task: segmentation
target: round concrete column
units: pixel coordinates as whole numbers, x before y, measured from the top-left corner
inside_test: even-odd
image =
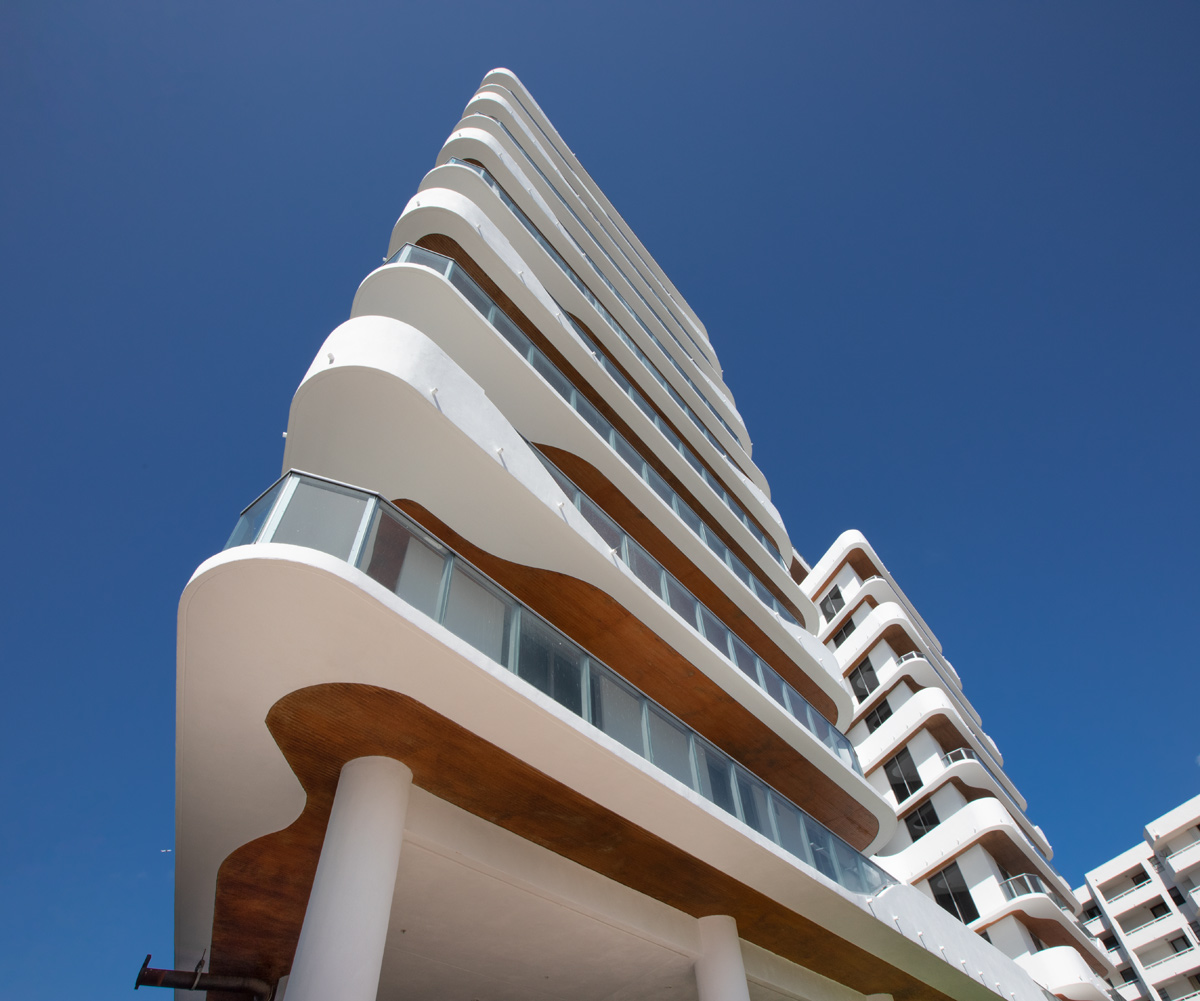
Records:
[[[724,915],[714,915],[698,919],[702,951],[694,964],[699,1001],[750,1001],[735,918]]]
[[[351,760],[342,769],[288,984],[287,1001],[376,1001],[412,776],[410,768],[391,758],[374,756]]]

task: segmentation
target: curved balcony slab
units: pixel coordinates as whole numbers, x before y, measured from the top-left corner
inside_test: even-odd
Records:
[[[467,106],[463,117],[447,145],[459,135],[460,130],[486,118],[493,129],[499,124],[501,134],[495,137],[506,147],[512,146],[521,164],[534,163],[531,183],[542,188],[543,197],[568,206],[568,214],[554,213],[542,222],[563,227],[581,247],[591,244],[590,254],[596,259],[606,256],[613,267],[600,281],[605,285],[610,281],[624,283],[631,296],[621,295],[621,306],[644,322],[657,324],[667,340],[660,338],[665,353],[678,351],[685,356],[710,389],[714,402],[719,404],[722,420],[732,423],[730,429],[740,445],[749,441],[749,436],[733,402],[732,397],[706,353],[710,348],[692,351],[699,343],[691,340],[691,348],[683,342],[634,286],[630,275],[637,273],[637,267],[627,267],[617,261],[609,248],[614,246],[610,237],[607,246],[602,238],[611,236],[594,216],[589,223],[570,205],[572,186],[547,158],[535,156],[544,150],[538,140],[527,130],[520,114],[509,104],[509,97],[504,91],[488,90],[477,94]],[[587,215],[591,210],[578,200],[576,204]],[[443,148],[439,162],[451,155]],[[641,310],[630,303],[641,299]],[[674,342],[675,348],[668,348],[669,342]],[[478,126],[490,131],[487,125]]]
[[[925,640],[940,655],[942,651],[941,643],[908,599],[863,533],[852,529],[842,533],[814,565],[804,585],[807,591],[814,599],[824,590],[830,581],[856,550],[860,552],[875,573],[883,577],[919,628]],[[864,579],[871,574],[863,574]]]
[[[1002,771],[997,773],[985,766],[986,750],[973,729],[966,725],[955,704],[942,688],[925,688],[916,693],[873,733],[858,745],[859,758],[864,770],[868,774],[892,756],[920,729],[927,728],[936,736],[947,726],[976,754],[974,768],[963,771],[984,772],[990,780],[981,787],[997,789],[999,798],[1010,798],[1020,817],[1019,822],[1030,839],[1047,858],[1052,858],[1052,850],[1039,829],[1020,812],[1026,802]],[[952,749],[943,744],[943,751]]]
[[[551,571],[584,582],[610,596],[715,684],[760,719],[869,813],[878,838],[895,827],[890,807],[864,779],[846,767],[765,693],[725,660],[658,597],[652,595],[572,506],[539,460],[479,387],[428,337],[405,324],[381,317],[362,317],[339,326],[295,396],[285,460],[342,481],[363,483],[384,496],[414,501],[491,556],[521,566]],[[849,698],[826,674],[803,673],[817,697],[828,688]],[[360,429],[421,426],[421,435],[362,435]],[[579,434],[595,434],[579,421]]]
[[[597,469],[684,554],[714,582],[721,582],[722,592],[785,652],[819,664],[830,680],[824,686],[828,696],[838,702],[839,719],[850,703],[838,680],[836,666],[825,648],[803,627],[782,619],[762,602],[698,536],[626,461],[578,415],[445,278],[418,265],[400,264],[379,269],[364,282],[355,303],[355,313],[392,316],[428,333],[467,373],[485,379],[489,397],[526,437],[565,449]],[[772,572],[763,574],[759,563],[756,575],[773,580],[779,592],[794,600],[801,592],[776,563],[765,561]],[[621,393],[621,401],[633,412],[617,415],[634,426],[646,417]],[[325,345],[313,370],[320,372],[330,352]],[[803,600],[799,612],[813,620],[817,613]]]
[[[1047,893],[1033,892],[1015,897],[1004,902],[1003,907],[993,908],[970,925],[975,931],[982,931],[1011,915],[1016,915],[1050,947],[1063,946],[1070,949],[1098,976],[1116,977],[1115,968],[1106,954]]]
[[[543,134],[556,137],[549,144],[552,149],[545,154],[560,174],[569,175],[579,183],[576,192],[581,201],[586,201],[580,191],[585,192],[588,209],[604,217],[632,253],[637,262],[634,266],[658,285],[665,297],[664,306],[669,302],[689,330],[688,337],[699,336],[697,346],[717,375],[721,373],[720,361],[713,349],[705,325],[588,173],[582,166],[537,103],[516,77],[509,70],[500,69],[491,71],[484,79],[479,91],[506,91],[522,104],[529,118]]]
[[[1180,880],[1196,871],[1200,866],[1200,840],[1199,840],[1165,857],[1165,865],[1168,871],[1176,880]]]
[[[447,236],[462,246],[578,371],[591,374],[598,364],[561,315],[560,301],[579,313],[578,290],[561,274],[543,269],[540,282],[522,256],[544,255],[544,251],[502,204],[482,179],[466,167],[447,165],[430,172],[438,175],[439,187],[422,189],[401,218],[397,230],[413,243],[428,233]],[[656,454],[697,498],[705,498],[706,508],[756,562],[769,564],[764,572],[779,586],[787,586],[788,575],[773,559],[759,560],[760,542],[723,503],[709,504],[710,488],[673,447],[656,447]],[[417,304],[398,304],[392,295],[379,301],[362,298],[368,289],[374,291],[379,279],[392,273],[393,267],[383,267],[365,278],[351,315],[378,313],[412,321]],[[599,371],[591,383],[606,396],[606,401],[631,427],[642,428],[649,422],[629,397]],[[777,546],[787,533],[771,508],[755,508],[756,491],[739,494],[733,481],[741,482],[737,475],[723,478],[737,502],[763,526]],[[671,420],[691,451],[715,470],[737,471],[685,418]],[[638,380],[638,389],[666,415],[675,412],[678,406],[654,379]],[[637,374],[643,366],[618,338],[605,346],[626,370]],[[660,434],[649,425],[641,433],[646,441],[658,443]],[[593,335],[602,337],[607,328],[593,320]],[[479,205],[492,205],[494,217]]]
[[[221,948],[236,944],[243,913],[221,894],[226,877],[270,894],[272,925],[256,938],[278,940],[280,955],[294,947],[338,767],[353,756],[384,753],[411,764],[418,787],[691,915],[715,906],[738,919],[742,937],[862,991],[879,989],[925,1001],[995,1001],[956,965],[985,970],[1020,1001],[1041,1001],[1015,972],[989,960],[963,927],[946,933],[947,962],[933,956],[915,939],[872,917],[869,901],[828,880],[524,683],[354,568],[323,552],[267,543],[229,550],[203,563],[184,590],[179,617],[177,873],[178,941],[186,948],[208,942],[214,914],[221,908]],[[245,860],[267,850],[292,878],[265,885]],[[905,910],[910,919],[936,921],[928,901]],[[680,865],[705,874],[698,882],[671,875]],[[318,833],[289,841],[283,829]],[[888,891],[874,905],[909,897]],[[855,959],[847,964],[836,958],[849,946]],[[607,843],[609,851],[590,853],[590,842]],[[516,796],[537,800],[515,810]],[[495,781],[473,780],[480,767]],[[221,864],[237,855],[233,871]]]
[[[1123,944],[1127,951],[1139,951],[1158,941],[1173,937],[1183,932],[1186,922],[1180,914],[1173,910],[1161,917],[1149,919],[1123,933]]]
[[[1053,994],[1071,1001],[1112,1001],[1108,985],[1096,975],[1075,949],[1069,946],[1055,946],[1017,958],[1015,962],[1024,969],[1040,984]]]
[[[876,861],[899,879],[911,883],[917,882],[943,867],[972,844],[982,843],[996,856],[995,838],[1001,838],[1011,853],[1024,863],[1015,867],[1036,873],[1065,900],[1077,906],[1069,888],[1058,873],[1042,858],[1006,808],[997,800],[987,797],[970,802],[902,851],[889,855],[876,856]],[[988,916],[989,924],[996,917]]]

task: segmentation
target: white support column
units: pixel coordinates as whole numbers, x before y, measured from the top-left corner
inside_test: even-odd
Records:
[[[288,984],[287,1001],[376,1001],[377,992],[397,872],[412,774],[408,767],[392,758],[373,756],[351,760],[342,769]]]
[[[695,973],[700,1001],[749,1001],[748,988],[735,918],[724,915],[702,917],[698,920],[701,944],[701,952],[695,963]]]

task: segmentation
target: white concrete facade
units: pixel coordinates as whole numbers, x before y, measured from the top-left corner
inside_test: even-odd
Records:
[[[1142,842],[1085,874],[1085,883],[1073,892],[1084,911],[1085,926],[1118,967],[1116,982],[1123,1001],[1179,1001],[1200,998],[1200,796],[1196,796],[1146,825]]]
[[[362,280],[348,318],[324,342],[292,398],[281,478],[243,512],[228,546],[198,567],[179,602],[177,721],[176,966],[277,981],[291,1001],[449,999],[847,1001],[898,996],[925,1001],[1044,1001],[1044,986],[1072,1001],[1101,1001],[1086,936],[1054,900],[1070,893],[940,646],[863,539],[847,534],[812,568],[794,550],[704,326],[591,179],[513,73],[490,72],[393,228],[385,263]],[[953,860],[981,912],[949,914],[927,885]],[[905,818],[926,801],[944,822],[915,841]],[[899,798],[886,768],[903,751],[911,758],[913,788]],[[875,685],[859,699],[848,674],[869,656]],[[1066,943],[1039,950],[1029,930],[1050,923]],[[846,557],[854,548],[881,571],[860,576]],[[988,848],[1002,842],[1021,867],[1007,872]],[[821,614],[835,582],[846,606]],[[1010,875],[1038,881],[1014,897]]]
[[[1026,815],[1027,803],[1003,770],[1003,759],[962,690],[961,678],[942,652],[942,646],[861,532],[847,532],[816,562],[802,586],[822,611],[818,636],[833,653],[857,703],[847,734],[855,746],[868,780],[892,806],[899,822],[891,839],[879,849],[874,859],[898,878],[915,885],[1025,969],[1050,993],[1077,1001],[1106,1001],[1111,995],[1115,968],[1081,926],[1072,892],[1052,865],[1053,852],[1044,834]]]

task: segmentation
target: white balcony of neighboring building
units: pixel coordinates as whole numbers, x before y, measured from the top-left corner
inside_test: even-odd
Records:
[[[1179,881],[1195,873],[1200,867],[1200,831],[1198,831],[1194,840],[1164,855],[1163,859],[1166,869],[1174,880]]]
[[[1153,946],[1145,951],[1145,956],[1136,956],[1146,978],[1153,987],[1185,975],[1200,966],[1200,951],[1189,939],[1186,946],[1181,946],[1177,951],[1168,945]]]
[[[1146,915],[1121,931],[1121,943],[1127,951],[1139,952],[1154,942],[1179,935],[1187,922],[1174,910],[1167,913],[1157,916]]]
[[[1135,979],[1127,982],[1121,982],[1119,977],[1113,980],[1113,989],[1123,1001],[1142,1001],[1148,997],[1145,989],[1139,980]]]
[[[970,845],[1001,838],[1014,858],[1030,871],[1038,874],[1067,912],[1073,914],[1073,900],[1068,904],[1069,889],[1060,877],[1035,849],[1008,811],[997,799],[983,798],[968,803],[899,853],[876,856],[877,862],[898,878],[908,882],[917,882],[941,868]],[[975,901],[981,915],[1004,908],[1009,902],[997,880]]]
[[[1052,850],[1040,828],[1030,822],[1021,809],[1023,801],[1018,802],[1010,783],[1002,783],[1004,776],[986,765],[986,749],[963,720],[955,705],[942,688],[925,688],[913,694],[894,709],[892,714],[874,733],[856,743],[861,765],[868,775],[889,759],[919,731],[927,728],[932,721],[942,720],[949,724],[958,738],[968,740],[971,746],[950,748],[949,752],[939,747],[936,755],[923,756],[918,765],[924,787],[932,787],[955,779],[974,789],[986,790],[1006,804],[1027,840],[1045,860],[1052,858]]]
[[[1174,850],[1191,841],[1197,835],[1197,826],[1200,822],[1200,795],[1197,795],[1146,825],[1144,832],[1145,839],[1155,851],[1161,852]]]
[[[1152,901],[1162,893],[1162,886],[1155,879],[1148,879],[1143,882],[1130,886],[1125,882],[1118,884],[1118,888],[1109,895],[1101,892],[1106,910],[1117,920],[1120,916]]]
[[[1024,969],[1040,984],[1053,994],[1076,1001],[1112,1001],[1111,988],[1093,971],[1075,948],[1063,945],[1050,947],[1018,957],[1015,962]]]

